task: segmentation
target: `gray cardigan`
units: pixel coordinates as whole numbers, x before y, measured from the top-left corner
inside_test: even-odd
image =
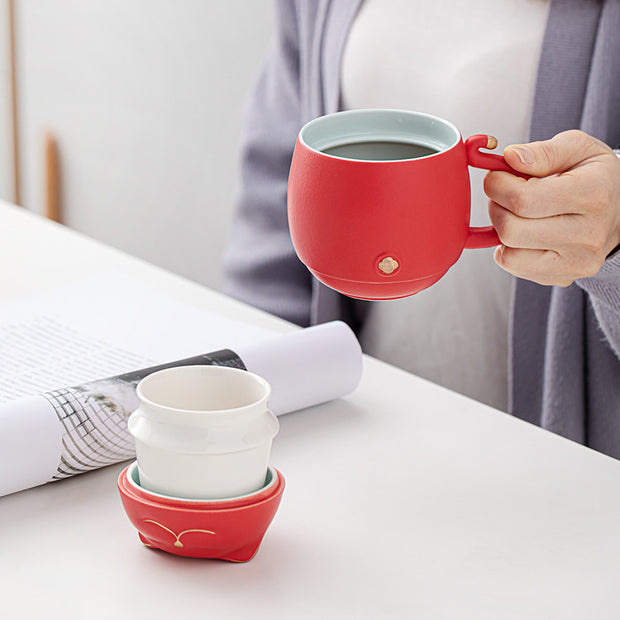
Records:
[[[303,326],[341,318],[358,328],[368,304],[345,298],[314,280],[295,255],[288,233],[286,210],[287,176],[297,132],[308,120],[339,109],[340,61],[348,32],[361,0],[277,0],[277,38],[258,81],[249,107],[241,167],[242,181],[230,244],[224,258],[225,289],[231,295]],[[512,303],[509,370],[511,413],[620,459],[620,252],[608,259],[599,273],[565,288],[545,287],[516,278]],[[581,128],[617,149],[620,144],[620,0],[553,0],[544,40],[531,123],[531,139],[546,139],[567,128]]]

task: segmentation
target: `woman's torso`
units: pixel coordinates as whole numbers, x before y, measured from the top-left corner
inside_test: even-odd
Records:
[[[465,4],[447,0],[365,0],[351,28],[343,56],[341,80],[342,109],[380,107],[411,109],[443,117],[454,123],[465,136],[485,132],[498,137],[501,147],[526,140],[538,61],[548,10],[549,0],[473,0]],[[494,264],[492,249],[465,251],[455,266],[434,286],[408,299],[373,304],[359,336],[365,352],[503,410],[506,406],[508,318],[511,278]],[[485,172],[472,169],[472,225],[488,225],[487,200],[481,188]]]

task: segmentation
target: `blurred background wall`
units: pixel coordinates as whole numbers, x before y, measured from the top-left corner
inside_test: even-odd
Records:
[[[16,62],[18,149],[21,204],[38,213],[46,212],[45,136],[49,133],[57,143],[62,222],[90,236],[214,288],[221,287],[220,257],[228,236],[232,207],[238,184],[238,151],[247,98],[272,38],[274,15],[270,0],[13,0]],[[9,0],[0,0],[0,90],[0,198],[15,201],[10,85]]]

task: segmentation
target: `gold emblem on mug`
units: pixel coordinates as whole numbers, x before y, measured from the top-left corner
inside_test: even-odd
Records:
[[[378,267],[380,271],[387,275],[391,274],[399,267],[399,263],[394,259],[390,256],[387,256],[378,263]]]

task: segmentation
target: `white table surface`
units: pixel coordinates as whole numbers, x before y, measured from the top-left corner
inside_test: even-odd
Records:
[[[591,619],[620,617],[620,463],[373,359],[366,357],[362,385],[346,398],[279,418],[282,427],[274,445],[271,463],[283,472],[287,485],[280,508],[255,559],[245,564],[181,558],[143,547],[122,509],[115,482],[123,464],[0,498],[0,617],[5,618],[201,618],[326,618]],[[15,299],[105,270],[120,267],[182,301],[253,324],[289,331],[290,325],[9,205],[0,204],[0,302]]]

